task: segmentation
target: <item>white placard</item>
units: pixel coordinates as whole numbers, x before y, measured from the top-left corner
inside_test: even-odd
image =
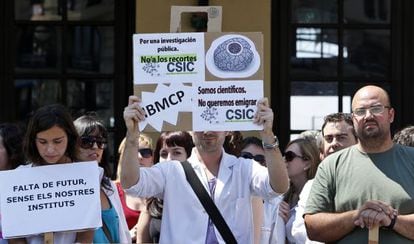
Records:
[[[97,162],[88,162],[52,165],[35,167],[19,168],[15,170],[4,171],[0,171],[0,189],[1,219],[3,238],[10,238],[48,232],[54,232],[95,228],[102,226],[101,215],[100,192],[100,172]]]
[[[141,107],[145,110],[146,114],[146,119],[138,124],[140,128],[145,128],[146,125],[149,124],[158,131],[161,131],[162,126],[164,121],[177,126],[178,112],[192,111],[192,86],[186,86],[181,83],[172,83],[168,86],[165,84],[159,84],[156,89],[154,93],[150,92],[142,92],[142,100]]]
[[[204,46],[204,37],[203,33],[165,33],[161,34],[133,34],[133,62],[134,84],[150,84],[162,82],[174,83],[175,82],[191,82],[203,80],[205,75]]]
[[[248,81],[204,82],[205,83],[194,84],[194,100],[196,103],[193,114],[193,131],[215,130],[219,131],[248,130],[260,130],[264,127],[252,123],[257,109],[257,101],[263,97],[263,82],[258,80],[250,80]]]

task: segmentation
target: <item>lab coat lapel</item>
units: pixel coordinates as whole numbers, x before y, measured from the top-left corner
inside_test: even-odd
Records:
[[[232,170],[233,165],[236,163],[237,159],[234,157],[232,157],[223,151],[223,156],[220,163],[220,166],[218,174],[218,179],[216,185],[215,194],[215,198],[213,199],[219,199],[222,193],[224,186],[231,177],[233,171]]]

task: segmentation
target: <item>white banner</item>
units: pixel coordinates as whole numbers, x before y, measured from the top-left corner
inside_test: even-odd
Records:
[[[84,162],[80,163],[61,164],[35,167],[19,168],[15,170],[4,171],[0,171],[0,192],[1,220],[3,235],[4,238],[10,238],[48,232],[54,232],[95,228],[102,226],[101,217],[100,190],[100,172],[97,162]]]

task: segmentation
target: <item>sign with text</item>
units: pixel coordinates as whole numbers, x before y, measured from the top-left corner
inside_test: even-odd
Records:
[[[133,38],[134,42],[134,94],[141,97],[142,102],[141,107],[146,111],[146,119],[139,124],[140,130],[147,131],[171,131],[176,130],[199,131],[210,130],[223,131],[238,130],[245,131],[262,129],[262,127],[254,124],[253,119],[256,111],[257,101],[263,97],[263,39],[261,33],[171,33],[149,34],[135,34]]]
[[[15,170],[4,171],[0,171],[0,202],[2,218],[1,220],[3,236],[5,238],[9,238],[43,233],[95,228],[102,226],[101,217],[100,190],[100,174],[97,162],[83,162],[81,163],[76,163],[52,165],[35,167],[19,168]],[[24,228],[21,227],[24,222]]]
[[[138,34],[133,36],[133,44],[134,82],[138,84],[166,82],[191,82],[197,80],[201,80],[204,76],[204,41],[202,33],[170,33],[168,34]]]
[[[263,97],[263,81],[238,81],[236,82],[207,82],[199,84],[195,87],[197,96],[193,99],[197,99],[197,104],[194,110],[193,115],[194,124],[193,129],[195,131],[203,131],[205,127],[215,131],[236,130],[240,131],[245,130],[246,126],[253,130],[260,130],[261,127],[253,123],[254,115],[255,115],[258,98]]]

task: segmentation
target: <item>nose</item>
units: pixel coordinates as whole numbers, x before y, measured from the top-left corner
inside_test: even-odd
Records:
[[[94,141],[92,148],[94,149],[98,149],[99,148],[96,141],[95,143]]]
[[[50,152],[48,153],[53,152],[55,151],[55,146],[52,144],[47,144],[47,149],[46,147],[47,152]]]

